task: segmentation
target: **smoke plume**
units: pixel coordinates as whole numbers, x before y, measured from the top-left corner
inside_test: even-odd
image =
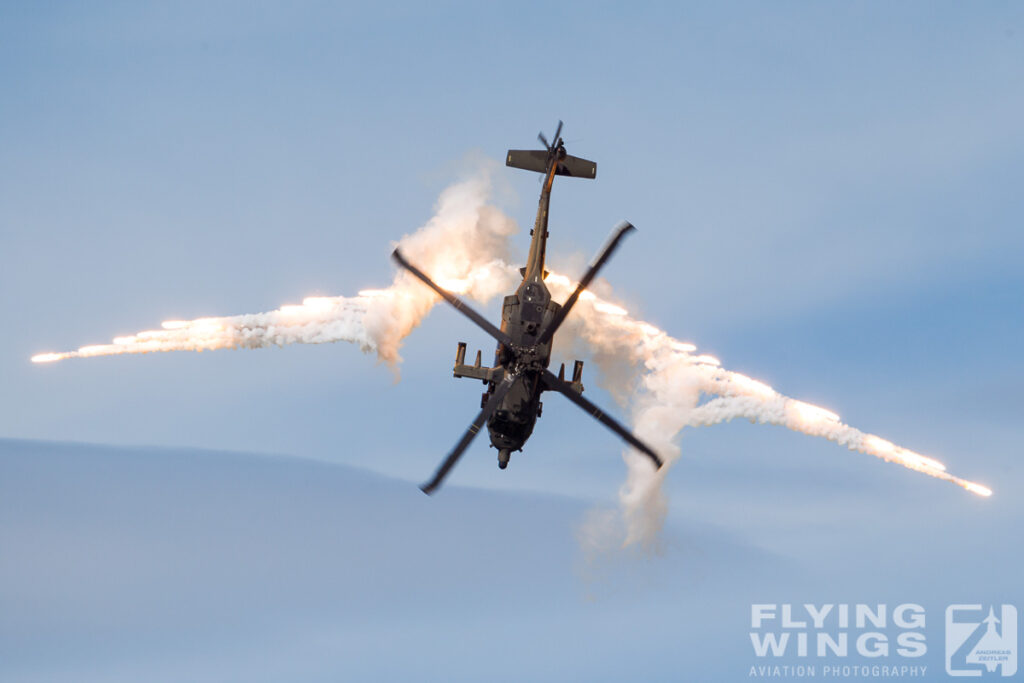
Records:
[[[668,509],[661,483],[680,456],[679,435],[685,427],[709,426],[740,417],[759,423],[780,425],[803,434],[825,438],[848,448],[954,484],[980,496],[991,496],[990,488],[949,474],[941,462],[845,424],[831,411],[783,395],[768,385],[744,375],[721,368],[718,359],[698,352],[693,344],[681,342],[651,324],[631,318],[624,309],[592,294],[579,300],[565,329],[589,347],[606,377],[614,378],[613,395],[628,393],[635,432],[663,456],[666,466],[656,471],[647,458],[629,448],[623,453],[629,473],[619,493],[625,546],[636,543],[648,545],[655,541]],[[568,295],[571,283],[562,276],[551,275],[552,291]],[[595,529],[586,529],[584,534],[596,536]]]
[[[556,337],[556,356],[570,346],[580,347],[598,364],[604,385],[620,403],[629,408],[636,434],[661,454],[666,466],[656,471],[647,457],[626,448],[627,477],[619,492],[621,517],[612,524],[606,516],[594,515],[603,525],[622,529],[621,544],[649,544],[656,539],[668,509],[661,483],[680,456],[679,437],[684,428],[713,425],[739,417],[766,424],[775,424],[812,436],[822,437],[848,448],[953,483],[982,496],[992,495],[988,488],[947,473],[942,463],[842,423],[838,416],[822,408],[784,396],[764,383],[720,367],[719,361],[650,324],[630,317],[625,309],[611,301],[611,290],[601,281],[583,294]],[[396,368],[403,339],[425,318],[440,297],[402,270],[387,288],[362,290],[354,297],[314,297],[264,313],[163,322],[161,328],[114,339],[111,343],[82,347],[75,351],[38,354],[31,359],[36,363],[115,354],[253,348],[301,343],[350,342]],[[435,215],[422,228],[398,241],[406,256],[445,288],[481,302],[514,288],[518,272],[509,262],[510,237],[518,231],[515,222],[489,203],[492,185],[488,167],[470,178],[449,187],[439,196]],[[569,277],[552,272],[546,280],[556,300],[565,300],[576,285]]]
[[[34,363],[45,363],[74,358],[173,351],[197,351],[221,349],[250,349],[299,343],[308,344],[347,342],[358,345],[364,352],[375,352],[380,359],[393,365],[398,364],[400,343],[424,318],[439,298],[407,273],[399,271],[388,288],[363,290],[355,297],[308,297],[300,304],[289,304],[268,312],[233,316],[164,321],[160,328],[114,338],[110,343],[85,346],[74,351],[41,353],[31,357]],[[441,192],[435,214],[425,226],[398,241],[404,252],[445,287],[482,302],[510,287],[515,270],[504,263],[508,260],[509,237],[518,230],[514,221],[488,203],[491,190],[490,166]]]

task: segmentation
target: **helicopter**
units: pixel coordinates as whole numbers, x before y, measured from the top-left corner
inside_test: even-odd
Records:
[[[576,360],[571,381],[566,381],[564,362],[557,375],[549,370],[553,337],[577,301],[622,241],[635,227],[627,222],[620,223],[565,303],[561,305],[554,301],[544,281],[548,274],[544,267],[548,230],[548,212],[554,176],[596,179],[596,166],[594,162],[567,154],[561,134],[563,124],[560,120],[551,143],[539,132],[542,150],[508,150],[506,166],[545,174],[526,264],[520,271],[522,280],[515,292],[504,298],[500,328],[494,325],[454,294],[441,287],[426,274],[408,261],[397,247],[392,254],[394,260],[497,341],[494,366],[482,366],[479,350],[474,365],[465,364],[466,343],[459,342],[453,376],[482,380],[488,387],[482,396],[480,412],[428,482],[419,487],[428,495],[437,490],[485,424],[490,436],[491,446],[498,449],[498,467],[505,470],[513,451],[521,451],[542,412],[541,393],[548,391],[560,393],[661,467],[663,462],[656,452],[641,441],[619,422],[583,396],[582,361]]]

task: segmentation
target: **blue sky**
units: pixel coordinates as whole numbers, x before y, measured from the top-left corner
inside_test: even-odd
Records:
[[[1005,529],[1019,528],[1022,360],[1024,113],[1024,9],[996,2],[966,7],[954,3],[820,4],[484,4],[181,3],[162,8],[120,3],[6,5],[0,12],[0,266],[0,377],[0,437],[225,450],[317,458],[417,482],[430,473],[474,413],[478,388],[449,378],[455,342],[487,343],[453,312],[438,309],[406,342],[401,382],[350,345],[97,359],[38,367],[27,362],[34,352],[73,348],[153,326],[161,320],[268,310],[312,294],[346,294],[391,281],[390,244],[431,217],[435,198],[475,154],[498,159],[564,118],[569,151],[599,162],[598,181],[557,184],[552,204],[551,261],[579,265],[597,249],[617,220],[628,219],[639,227],[606,271],[617,292],[640,316],[790,395],[827,406],[851,424],[941,459],[957,474],[992,485],[997,494],[980,509],[961,490],[778,428],[733,424],[683,433],[683,458],[667,480],[673,524],[704,523],[739,535],[768,553],[791,553],[798,538],[814,537],[831,549],[850,539],[904,564],[942,559],[949,573],[930,579],[929,594],[950,602]],[[482,445],[467,456],[455,482],[466,486],[571,495],[611,505],[624,474],[617,442],[567,406],[551,405],[525,455],[502,473]],[[532,220],[538,187],[533,175],[508,169],[501,205],[524,226]],[[1019,553],[1004,550],[987,581],[994,600],[1019,601]],[[911,548],[891,518],[915,510],[934,549]],[[975,539],[952,560],[939,550],[946,528]],[[880,590],[847,577],[839,599],[873,598]],[[827,573],[829,561],[796,553],[802,571]]]

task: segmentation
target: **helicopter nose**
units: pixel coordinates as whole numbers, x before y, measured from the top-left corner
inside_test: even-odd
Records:
[[[504,470],[508,465],[510,458],[511,451],[508,449],[500,449],[498,455],[498,465],[500,469]]]

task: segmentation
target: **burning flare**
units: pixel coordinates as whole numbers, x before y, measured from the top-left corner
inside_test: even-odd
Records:
[[[359,344],[366,351],[375,349],[374,341],[368,337],[363,321],[372,303],[367,297],[309,297],[300,305],[286,305],[271,312],[214,318],[206,317],[188,321],[179,320],[165,321],[159,330],[146,330],[133,335],[116,337],[108,344],[84,346],[75,351],[37,354],[30,359],[36,363],[47,363],[72,358],[185,350],[191,351],[278,346],[294,343],[317,343],[348,341]]]
[[[608,378],[614,378],[609,390],[631,406],[636,433],[662,455],[668,465],[681,455],[676,439],[683,428],[709,426],[741,417],[755,422],[780,425],[807,435],[822,437],[851,449],[954,484],[985,498],[993,494],[986,486],[948,474],[943,463],[844,424],[837,414],[825,408],[787,397],[761,381],[722,368],[716,357],[698,353],[695,345],[677,340],[651,324],[612,310],[600,297],[581,297],[559,334],[585,343]],[[624,455],[630,472],[620,494],[626,525],[626,543],[653,541],[668,509],[660,485],[668,467],[655,471],[641,455],[628,451]],[[555,298],[566,298],[576,283],[553,275],[547,279]]]

